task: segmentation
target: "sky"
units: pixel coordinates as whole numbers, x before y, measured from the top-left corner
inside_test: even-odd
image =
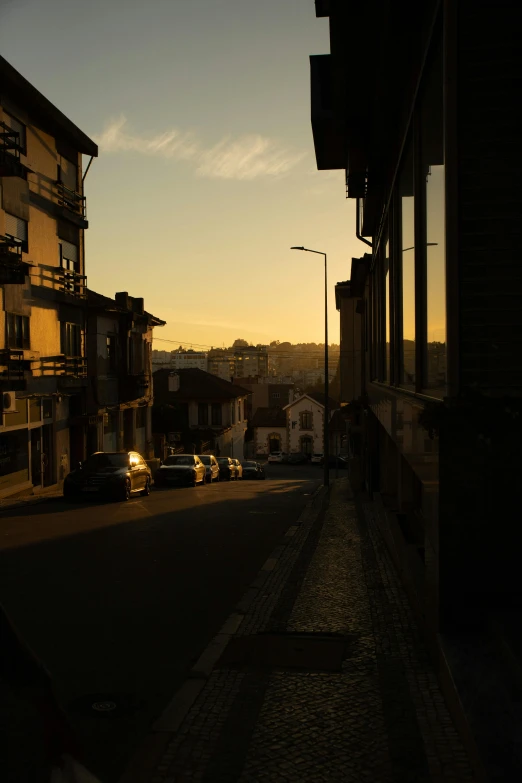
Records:
[[[89,228],[86,234],[86,269],[89,287],[111,297],[120,289],[145,299],[145,308],[168,323],[155,331],[155,348],[169,349],[169,342],[207,346],[230,345],[236,337],[263,344],[273,340],[303,342],[324,340],[324,269],[322,256],[290,250],[291,245],[302,245],[328,253],[329,341],[339,343],[339,316],[335,308],[334,283],[350,278],[351,256],[360,256],[368,248],[355,238],[355,201],[345,199],[344,171],[317,172],[310,120],[309,54],[329,53],[328,20],[315,18],[314,0],[104,0],[0,0],[0,52],[11,64],[99,145],[99,157],[92,163],[85,182]]]

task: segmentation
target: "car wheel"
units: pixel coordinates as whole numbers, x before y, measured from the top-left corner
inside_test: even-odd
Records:
[[[127,479],[125,482],[124,486],[122,489],[121,496],[121,500],[123,501],[127,501],[130,499],[131,495],[131,485],[129,480]]]
[[[150,480],[147,476],[145,487],[144,489],[143,489],[141,494],[144,496],[146,496],[150,495]]]

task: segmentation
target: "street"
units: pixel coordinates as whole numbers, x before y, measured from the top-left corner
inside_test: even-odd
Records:
[[[53,674],[57,692],[85,747],[93,770],[105,781],[116,781],[141,739],[183,681],[189,668],[218,630],[287,529],[297,519],[310,496],[322,481],[322,470],[315,466],[266,465],[267,481],[222,482],[194,488],[154,490],[149,497],[132,498],[128,503],[89,502],[71,505],[59,499],[0,514],[0,598],[30,645]]]

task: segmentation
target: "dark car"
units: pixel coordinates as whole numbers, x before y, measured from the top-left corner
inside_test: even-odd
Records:
[[[127,500],[134,494],[149,495],[151,483],[151,472],[144,459],[138,452],[97,452],[88,457],[78,468],[67,475],[64,482],[63,494],[66,499],[103,495],[116,500]]]
[[[293,453],[288,456],[288,464],[303,464],[308,462],[308,456],[303,453]]]
[[[263,469],[261,465],[254,461],[242,461],[243,475],[243,479],[255,479],[257,480],[265,478],[265,474]]]
[[[237,468],[236,466],[230,457],[222,457],[217,459],[219,467],[220,477],[226,480],[231,480],[237,478]]]
[[[155,485],[159,487],[171,485],[196,486],[197,483],[206,484],[206,468],[197,455],[189,454],[175,454],[167,457],[155,474]]]

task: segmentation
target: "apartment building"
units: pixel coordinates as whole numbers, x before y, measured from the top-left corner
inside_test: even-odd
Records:
[[[39,489],[59,482],[77,459],[83,458],[84,432],[80,427],[69,428],[69,417],[85,414],[87,376],[85,359],[86,287],[84,252],[84,232],[88,228],[82,156],[95,157],[98,153],[97,145],[25,79],[4,59],[0,57],[0,381],[2,407],[0,427],[0,497],[32,488]]]

